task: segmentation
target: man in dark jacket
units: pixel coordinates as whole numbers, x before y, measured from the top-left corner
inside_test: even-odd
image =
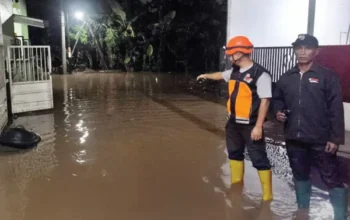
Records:
[[[338,149],[339,145],[344,144],[345,129],[344,124],[344,113],[342,95],[340,80],[337,74],[319,65],[314,62],[315,58],[319,51],[318,46],[318,41],[315,37],[305,34],[301,34],[293,44],[298,64],[293,68],[284,74],[277,83],[274,93],[274,107],[277,119],[282,122],[285,122],[285,133],[288,157],[293,173],[298,206],[299,209],[307,211],[310,205],[311,185],[309,177],[311,165],[316,165],[319,169],[322,179],[329,189],[330,200],[334,208],[335,220],[345,220],[347,213],[347,198],[348,190],[346,185],[342,182],[336,154]]]

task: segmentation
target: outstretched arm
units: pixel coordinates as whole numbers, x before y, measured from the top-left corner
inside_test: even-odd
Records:
[[[229,70],[227,70],[223,72],[217,72],[210,74],[203,74],[198,76],[197,79],[197,80],[202,79],[219,80],[225,80],[227,82],[230,80],[231,74],[233,70],[231,69]]]
[[[222,72],[214,72],[216,73],[208,74],[203,74],[198,76],[197,79],[197,80],[201,79],[205,79],[218,80],[222,80],[223,78],[223,76]]]

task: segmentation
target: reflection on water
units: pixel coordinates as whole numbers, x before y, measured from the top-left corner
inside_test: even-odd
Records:
[[[82,74],[53,77],[55,109],[48,113],[20,117],[15,121],[15,125],[21,125],[40,134],[44,138],[37,148],[26,152],[1,152],[0,157],[0,220],[35,220],[48,219],[53,220],[140,219],[144,220],[249,219],[291,219],[296,210],[295,198],[289,167],[285,160],[285,150],[274,140],[269,141],[268,149],[274,168],[273,187],[275,200],[270,203],[261,203],[261,188],[257,172],[247,159],[244,186],[238,187],[230,187],[230,173],[224,139],[225,106],[202,99],[184,92],[185,79],[180,75],[136,73],[135,74]],[[332,211],[324,192],[315,188],[312,200],[311,219],[329,219]]]

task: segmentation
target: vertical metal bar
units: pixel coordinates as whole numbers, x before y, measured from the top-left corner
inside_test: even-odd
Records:
[[[313,35],[314,33],[315,14],[316,6],[316,0],[309,0],[308,18],[308,22],[307,31],[308,34]]]
[[[272,66],[273,70],[273,75],[274,77],[272,79],[273,82],[275,82],[276,77],[278,74],[278,69],[276,65],[277,63],[278,52],[278,48],[276,48],[274,49],[273,60],[273,68]]]
[[[271,48],[269,49],[268,50],[268,65],[267,69],[271,70],[272,68],[272,59],[273,49]]]
[[[27,50],[28,64],[27,63],[28,67],[28,73],[29,71],[28,77],[29,75],[28,81],[32,81],[32,75],[31,66],[30,51],[30,47],[28,46]]]
[[[66,49],[66,40],[65,27],[66,29],[65,20],[65,14],[62,8],[61,9],[61,32],[62,50],[62,66],[63,74],[67,74],[67,70]],[[61,7],[62,7],[62,3],[64,1],[61,1]]]
[[[283,59],[285,66],[285,70],[286,72],[289,68],[288,55],[287,48],[285,48],[283,49],[283,53],[284,61]]]
[[[287,68],[286,70],[286,63],[283,61],[285,61],[284,58],[285,53],[284,52],[285,49],[283,48],[281,51],[281,61],[279,61],[283,64],[282,67],[282,72],[286,72]]]
[[[276,82],[279,77],[280,71],[278,59],[279,59],[279,52],[280,48],[277,48],[276,52],[276,56],[275,60],[276,59],[275,63],[276,73],[276,78],[272,80],[274,81],[272,82]]]
[[[272,73],[275,77],[277,73],[276,70],[276,65],[275,67],[276,60],[277,48],[273,48],[271,59],[271,68],[273,72],[274,73]]]
[[[35,80],[39,81],[39,69],[38,58],[39,56],[38,49],[36,46],[35,51],[36,49],[36,57],[35,55],[36,63],[36,67],[35,76]]]
[[[267,67],[268,65],[268,49],[267,48],[263,49],[265,50],[264,61],[264,67],[267,68],[269,67]]]
[[[14,73],[17,73],[18,72],[17,67],[17,62],[16,53],[14,53],[10,50],[14,50],[11,48],[10,47],[8,51],[9,55],[8,53],[9,59],[9,64],[8,68],[9,70],[7,71],[11,71],[11,75],[9,75],[9,78],[12,78]],[[10,60],[13,59],[13,62]],[[13,53],[13,58],[12,56]],[[13,64],[13,68],[12,66]]]
[[[268,67],[269,53],[269,49],[267,48],[265,48],[265,52],[264,61],[265,62],[264,67],[266,68],[270,68]]]
[[[280,48],[278,48],[277,51],[276,61],[276,65],[277,77],[274,82],[277,82],[281,74],[281,70],[280,66],[281,66],[279,61],[280,55],[281,57],[280,52]]]
[[[280,52],[281,56],[280,58],[281,66],[281,72],[284,73],[285,71],[285,66],[283,56],[284,58],[284,48],[282,48]]]
[[[9,81],[10,83],[12,77],[12,73],[11,58],[11,53],[12,55],[11,51],[11,47],[8,47],[7,50],[7,68],[9,75]]]
[[[8,63],[7,61],[9,76],[8,78],[9,82],[9,88],[11,96],[9,97],[10,101],[11,109],[12,111],[13,107],[12,93],[13,95],[12,88],[13,90],[12,85],[12,73],[13,75],[11,64],[11,51],[12,49],[10,45],[7,50],[7,57]],[[14,65],[16,65],[16,60],[14,60]],[[14,56],[16,57],[15,54]]]
[[[297,63],[296,60],[296,56],[294,52],[294,49],[292,48],[290,48],[292,55],[292,64],[294,67]]]
[[[27,74],[26,61],[26,57],[25,48],[22,47],[23,52],[22,57],[23,57],[22,62],[24,73],[24,75],[22,77],[21,82],[22,80],[27,81]]]
[[[290,66],[289,70],[290,69],[293,67],[294,64],[293,60],[294,61],[293,57],[294,57],[293,49],[292,51],[289,47],[288,49],[290,57],[290,63],[289,61]]]
[[[280,51],[280,55],[279,62],[282,64],[280,66],[281,70],[280,70],[283,74],[285,71],[284,66],[284,62],[283,55],[284,57],[283,49],[282,47]]]
[[[270,72],[271,71],[274,77],[276,74],[275,62],[275,58],[277,50],[276,48],[272,48],[272,52],[271,56],[270,60],[271,58],[271,68]]]
[[[51,79],[52,68],[51,53],[51,49],[52,48],[48,47],[48,58],[49,56],[48,60],[48,64],[50,77]]]
[[[41,71],[41,75],[40,79],[43,80],[43,58],[42,49],[40,46],[40,71],[41,69],[40,73]]]
[[[47,70],[47,62],[46,58],[47,60],[46,52],[46,48],[43,48],[44,52],[44,80],[48,80],[47,73],[48,75]]]
[[[281,63],[281,56],[282,58],[281,48],[279,48],[277,54],[276,65],[277,73],[277,77],[274,82],[277,82],[279,79],[281,75],[282,73],[283,75],[283,63]]]
[[[264,48],[264,54],[263,59],[264,65],[262,66],[266,67],[267,65],[267,59],[268,53],[267,55],[267,50],[268,49]]]
[[[20,71],[17,73],[19,77],[20,76],[23,75],[23,69],[21,63],[21,59],[22,57],[20,48],[13,48],[14,52],[16,53],[18,50],[18,56],[19,54],[18,61]]]
[[[35,68],[34,53],[34,49],[32,46],[31,51],[31,59],[32,67],[33,79],[31,80],[35,81]]]
[[[289,58],[290,54],[289,56],[289,52],[288,48],[285,48],[284,50],[285,58],[286,66],[286,70],[287,72],[289,68],[290,70],[290,63]]]
[[[262,54],[262,49],[259,49],[258,52],[257,57],[258,55],[257,60],[257,61],[261,66],[262,64],[261,60]]]

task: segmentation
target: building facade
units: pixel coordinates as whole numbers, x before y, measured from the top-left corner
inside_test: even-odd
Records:
[[[46,28],[43,20],[27,17],[27,9],[25,0],[0,0],[0,11],[3,37],[4,41],[4,45],[30,45],[30,41],[28,29],[28,26],[31,26],[41,28]]]
[[[27,17],[26,0],[0,0],[0,16],[2,25],[0,29],[0,131],[7,124],[9,112],[11,114],[20,107],[24,111],[28,109],[23,103],[29,100],[35,102],[34,109],[41,107],[38,98],[37,91],[32,91],[32,88],[40,88],[41,84],[51,89],[51,76],[48,74],[51,72],[50,53],[50,48],[47,46],[30,46],[30,37],[28,31],[28,26],[41,28],[45,28],[43,20]],[[45,73],[45,79],[43,74],[40,75],[40,85],[37,86],[39,77],[38,72]],[[48,91],[49,95],[51,95],[51,90]],[[8,74],[7,80],[5,74]],[[7,100],[11,103],[9,106]],[[20,85],[18,81],[22,82]]]

